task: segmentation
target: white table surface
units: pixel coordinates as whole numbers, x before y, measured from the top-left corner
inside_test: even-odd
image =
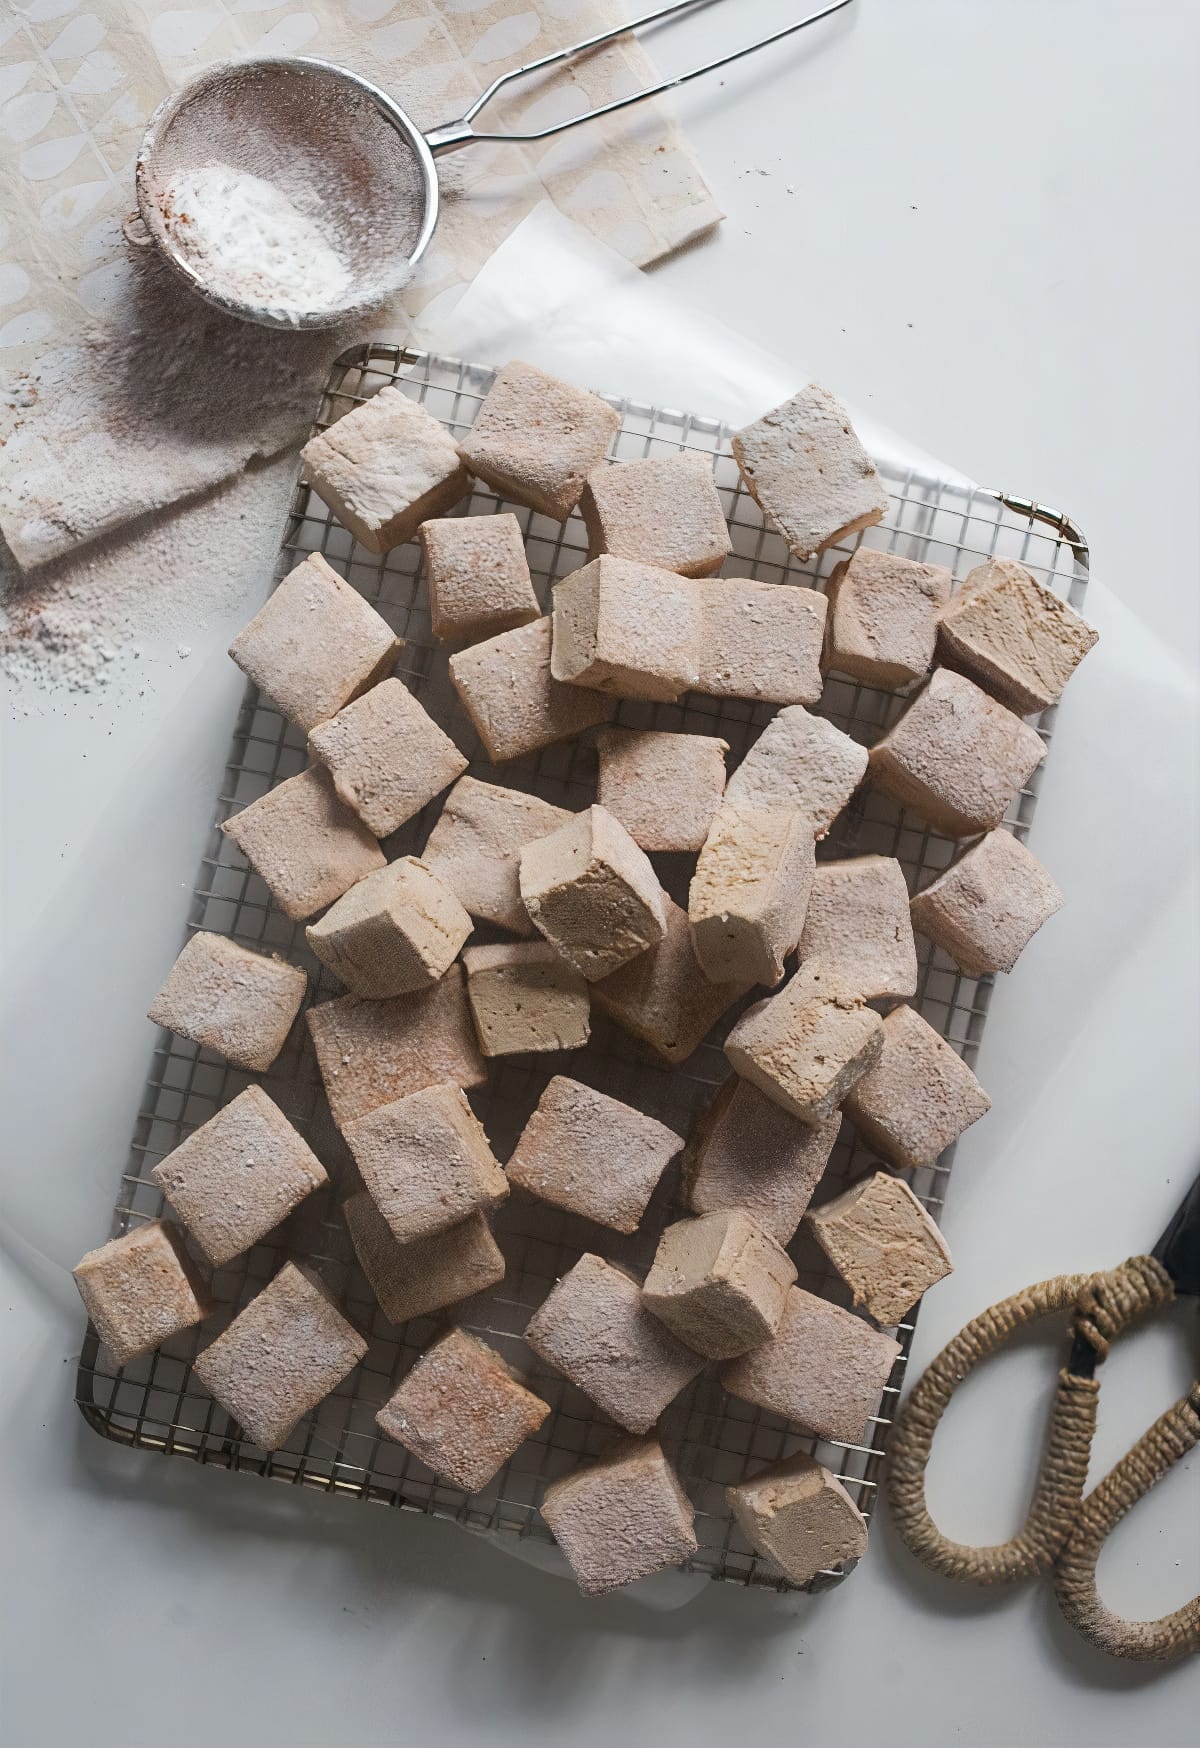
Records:
[[[996,1108],[959,1149],[944,1221],[958,1271],[927,1298],[915,1344],[919,1367],[968,1316],[1011,1289],[1055,1271],[1105,1266],[1151,1243],[1197,1165],[1197,573],[1196,76],[1200,15],[1187,0],[864,0],[851,24],[688,95],[683,114],[730,216],[720,235],[660,270],[677,290],[976,477],[1067,508],[1091,540],[1101,645],[1071,685],[1032,842],[1071,898],[996,994],[979,1068]],[[4,904],[3,1589],[2,1741],[7,1745],[280,1744],[727,1742],[742,1736],[807,1744],[1178,1744],[1194,1740],[1200,1672],[1106,1662],[1060,1624],[1045,1588],[978,1595],[924,1575],[877,1517],[866,1563],[834,1594],[785,1600],[715,1585],[678,1613],[653,1613],[620,1596],[594,1602],[443,1525],[109,1448],[85,1428],[70,1400],[82,1321],[64,1268],[104,1235],[153,1036],[141,1015],[174,951],[241,680],[221,655],[238,614],[196,632],[189,657],[148,648],[137,688],[75,701],[20,698],[5,736]],[[965,1391],[934,1466],[934,1505],[952,1534],[999,1537],[1015,1525],[1056,1349],[1032,1342]],[[1199,1463],[1192,1456],[1117,1533],[1100,1567],[1106,1596],[1119,1609],[1157,1615],[1195,1592],[1200,1571]],[[1106,1467],[1195,1374],[1195,1308],[1128,1339],[1107,1366],[1097,1463]],[[247,515],[245,572],[265,589],[282,484],[276,479],[198,514]],[[755,0],[696,20],[683,53],[799,9]]]

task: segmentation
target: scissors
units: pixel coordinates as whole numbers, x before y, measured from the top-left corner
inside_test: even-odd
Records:
[[[1012,1296],[972,1320],[932,1362],[907,1399],[894,1427],[887,1488],[894,1521],[905,1544],[929,1568],[951,1578],[985,1585],[1014,1582],[1052,1570],[1058,1604],[1067,1621],[1095,1646],[1119,1658],[1165,1661],[1200,1651],[1200,1596],[1156,1621],[1130,1622],[1109,1611],[1097,1594],[1096,1565],[1105,1540],[1119,1521],[1200,1439],[1200,1380],[1154,1424],[1091,1493],[1085,1496],[1090,1451],[1096,1425],[1099,1391],[1096,1369],[1121,1333],[1136,1320],[1184,1295],[1200,1296],[1200,1176],[1149,1255],[1135,1255],[1112,1270],[1092,1275],[1060,1275]],[[1058,1379],[1045,1451],[1025,1525],[1008,1543],[980,1548],[951,1541],[940,1533],[926,1508],[925,1475],[935,1431],[956,1388],[981,1360],[999,1350],[1013,1333],[1040,1316],[1070,1310],[1073,1339],[1069,1358]]]

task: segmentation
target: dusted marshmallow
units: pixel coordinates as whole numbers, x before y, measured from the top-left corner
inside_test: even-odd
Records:
[[[663,1234],[643,1290],[644,1304],[686,1344],[706,1357],[719,1360],[729,1359],[771,1338],[782,1318],[787,1290],[796,1280],[796,1268],[781,1246],[747,1214],[737,1209],[673,1223]]]
[[[626,1431],[648,1433],[668,1405],[703,1368],[703,1359],[676,1339],[645,1307],[639,1285],[620,1269],[588,1252],[560,1279],[526,1328],[525,1340],[545,1362],[562,1373]]]
[[[481,1049],[485,1057],[534,1052],[549,1052],[582,1048],[590,1036],[590,1000],[586,981],[547,942],[521,942],[469,947],[463,955],[468,995]]]
[[[359,1264],[386,1318],[397,1326],[448,1307],[489,1289],[505,1277],[505,1263],[485,1216],[477,1212],[459,1224],[408,1244],[401,1245],[365,1190],[348,1199],[341,1207]]]
[[[471,643],[539,618],[541,611],[532,583],[519,523],[511,512],[492,515],[460,517],[425,522],[419,530],[425,560],[433,636]]]
[[[1030,939],[1064,903],[1063,893],[1046,870],[1016,837],[1001,828],[988,834],[910,902],[912,925],[944,949],[964,972],[971,976],[1010,971]]]
[[[892,997],[910,998],[917,989],[918,971],[906,882],[899,862],[888,856],[866,856],[818,865],[813,881],[800,946],[801,963],[821,970],[826,980],[865,1000]]]
[[[964,671],[1020,716],[1040,712],[1057,701],[1078,664],[1098,640],[1098,634],[1071,606],[1036,579],[1026,568],[1010,559],[992,558],[973,569],[940,617],[940,642],[944,660]]]
[[[927,686],[870,753],[871,782],[951,837],[962,837],[994,828],[1046,754],[1045,744],[1035,730],[967,679],[945,668],[936,668]]]
[[[816,703],[824,688],[820,665],[827,609],[826,596],[810,589],[736,578],[694,584],[699,600],[700,629],[694,689],[709,696],[747,699],[790,706]]]
[[[486,1078],[486,1065],[478,1049],[467,1003],[462,968],[455,965],[430,989],[382,1001],[350,995],[317,1004],[306,1016],[333,1117],[339,1128],[372,1110],[437,1083],[448,1082],[463,1088],[481,1084]]]
[[[883,1027],[879,1015],[839,989],[828,990],[819,971],[804,965],[778,994],[752,1007],[731,1030],[724,1050],[734,1070],[802,1120],[816,1125],[831,1117],[856,1081],[879,1060],[883,1042]]]
[[[953,1141],[989,1110],[992,1103],[972,1072],[955,1050],[910,1006],[894,1008],[883,1023],[883,1049],[877,1063],[851,1088],[844,1110],[866,1141],[891,1163],[903,1169],[932,1164]]]
[[[667,1166],[683,1146],[682,1137],[654,1119],[605,1094],[564,1076],[556,1076],[546,1087],[519,1140],[507,1168],[510,1181],[540,1199],[626,1234],[636,1231],[653,1192]]]
[[[345,1123],[343,1133],[368,1193],[399,1243],[408,1244],[456,1225],[474,1213],[492,1210],[508,1196],[508,1183],[462,1090],[455,1086],[438,1083]]]
[[[470,482],[460,462],[455,440],[441,423],[399,388],[388,385],[308,442],[302,452],[302,467],[313,488],[356,539],[370,551],[381,555],[412,538],[422,521],[451,509],[469,490]]]
[[[213,1310],[203,1279],[183,1248],[182,1234],[167,1221],[153,1220],[87,1253],[72,1271],[78,1290],[99,1338],[120,1367],[204,1319]]]
[[[809,820],[818,838],[825,836],[834,819],[848,801],[867,771],[868,751],[821,717],[814,716],[799,705],[781,709],[765,728],[727,784],[726,800],[743,806],[793,806]]]
[[[399,678],[386,679],[309,733],[308,753],[328,769],[338,798],[356,813],[377,837],[389,836],[464,772],[469,761],[434,721]]]
[[[308,988],[305,973],[282,960],[254,953],[226,937],[199,930],[187,941],[147,1014],[157,1024],[205,1048],[210,1048],[242,1069],[266,1072],[282,1049]]]
[[[534,932],[519,891],[519,852],[526,843],[549,834],[572,817],[570,813],[533,795],[484,783],[465,775],[450,793],[421,855],[426,865],[449,885],[472,916],[526,936]]]
[[[839,564],[830,577],[825,660],[828,667],[878,689],[897,690],[923,678],[932,664],[936,644],[939,610],[950,598],[952,575],[947,567],[917,562],[861,545],[850,559]]]
[[[951,1254],[938,1228],[906,1183],[882,1171],[856,1184],[831,1201],[809,1211],[804,1223],[852,1293],[853,1306],[865,1310],[875,1321],[886,1326],[896,1325],[927,1289],[953,1271]]]
[[[883,519],[889,498],[876,469],[854,431],[845,408],[826,388],[812,384],[732,437],[732,449],[746,486],[770,523],[781,531],[795,557],[802,559]]]
[[[195,1375],[220,1405],[241,1426],[250,1442],[269,1452],[283,1445],[303,1415],[320,1404],[366,1354],[368,1344],[342,1315],[318,1275],[290,1261],[194,1362]]]
[[[577,735],[585,729],[610,720],[616,708],[614,701],[590,690],[560,683],[551,674],[551,620],[547,615],[450,656],[450,677],[492,763],[508,761]]]
[[[258,1085],[251,1085],[197,1129],[152,1170],[153,1179],[170,1202],[212,1266],[221,1267],[263,1238],[312,1192],[328,1181],[317,1157],[272,1100]]]
[[[600,466],[589,474],[580,505],[589,541],[589,559],[607,554],[651,564],[691,577],[708,577],[720,569],[732,546],[709,459],[701,455],[680,454]]]
[[[225,821],[221,829],[234,842],[266,884],[283,913],[293,921],[303,920],[330,904],[364,876],[383,866],[385,858],[376,839],[336,796],[327,770],[316,765],[285,781]]]
[[[474,927],[470,917],[449,887],[420,860],[410,855],[368,875],[337,900],[319,921],[306,929],[307,942],[319,959],[356,994],[386,999],[430,986],[446,972]]]
[[[842,1485],[832,1473],[803,1453],[726,1490],[726,1499],[743,1534],[757,1553],[772,1561],[793,1584],[804,1586],[822,1572],[862,1558],[867,1546],[867,1523]]]
[[[695,734],[606,728],[596,738],[599,759],[597,801],[617,818],[644,851],[697,851],[702,847],[720,803],[726,780],[725,756],[730,747],[723,739]]]
[[[677,1065],[692,1055],[724,1012],[746,992],[746,984],[712,983],[706,976],[696,956],[687,913],[666,896],[666,933],[660,942],[590,987],[593,1004],[670,1065]]]
[[[720,808],[699,857],[689,891],[689,913],[696,954],[707,977],[716,982],[777,984],[783,975],[785,957],[794,950],[801,936],[814,872],[814,843],[811,824],[795,809],[746,807],[727,802]]]
[[[851,1313],[795,1286],[787,1294],[782,1321],[772,1339],[722,1367],[721,1382],[731,1394],[793,1421],[833,1443],[858,1443],[863,1437],[899,1353],[900,1344]]]
[[[555,680],[625,698],[672,701],[695,684],[699,676],[698,651],[702,637],[701,604],[697,586],[657,566],[603,555],[570,574],[553,588],[553,640],[551,668]]]
[[[468,469],[504,497],[563,521],[578,504],[587,477],[603,460],[621,421],[618,412],[596,396],[519,360],[506,364],[498,373],[459,452]]]
[[[816,1127],[803,1122],[748,1082],[733,1074],[722,1085],[695,1127],[683,1157],[683,1174],[687,1205],[697,1215],[742,1208],[781,1245],[790,1242],[824,1171],[840,1130],[840,1112]]]
[[[470,1494],[486,1486],[526,1439],[535,1434],[550,1412],[549,1406],[526,1387],[496,1351],[479,1339],[456,1327],[433,1343],[421,1356],[375,1418],[383,1434],[404,1446],[439,1476]]]
[[[331,568],[322,555],[310,554],[279,583],[264,606],[235,639],[228,653],[249,678],[290,720],[306,731],[329,719],[388,673],[403,642],[360,594]]]
[[[665,896],[648,859],[617,820],[596,804],[578,814],[549,835],[524,846],[520,853],[520,892],[532,922],[557,951],[588,980],[599,980],[662,939],[666,928]]]
[[[686,1561],[697,1549],[692,1506],[656,1439],[625,1440],[602,1461],[586,1464],[546,1488],[541,1511],[585,1595],[603,1594],[635,1580]]]

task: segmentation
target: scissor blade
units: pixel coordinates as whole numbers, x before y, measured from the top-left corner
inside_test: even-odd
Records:
[[[1166,1269],[1171,1276],[1178,1294],[1200,1295],[1200,1176],[1198,1176],[1186,1195],[1151,1253]]]

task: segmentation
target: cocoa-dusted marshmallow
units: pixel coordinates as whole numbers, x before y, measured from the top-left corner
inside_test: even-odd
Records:
[[[758,808],[727,801],[719,810],[698,859],[689,891],[688,911],[697,957],[707,977],[716,982],[777,984],[783,975],[785,960],[800,940],[814,874],[814,842],[811,823],[793,808]]]
[[[573,817],[568,811],[524,792],[487,784],[465,775],[453,787],[422,853],[422,860],[452,888],[470,915],[525,936],[535,933],[519,891],[519,853],[524,844],[549,834]]]
[[[85,1254],[72,1272],[81,1298],[100,1339],[119,1367],[159,1346],[169,1338],[202,1321],[213,1309],[204,1280],[184,1249],[181,1231],[165,1220],[153,1220]]]
[[[441,1477],[471,1494],[487,1486],[520,1445],[537,1431],[550,1412],[549,1406],[529,1390],[495,1350],[469,1333],[455,1327],[428,1347],[375,1417],[384,1434],[404,1446]]]
[[[602,807],[595,805],[574,816],[552,833],[525,845],[520,852],[519,875],[521,896],[532,921],[553,947],[589,981],[599,980],[662,939],[666,928],[666,896],[648,859],[621,824]]]
[[[885,1326],[896,1325],[927,1289],[953,1271],[952,1257],[939,1229],[906,1183],[882,1171],[862,1180],[834,1199],[810,1210],[804,1223],[851,1291],[854,1305]]]
[[[1020,716],[1040,712],[1057,701],[1078,664],[1098,640],[1098,634],[1071,606],[1036,579],[1026,568],[1011,559],[993,558],[974,568],[941,614],[940,643],[944,659],[964,671]]]
[[[732,437],[732,449],[746,486],[770,523],[779,529],[795,556],[802,559],[883,519],[889,498],[877,471],[854,431],[845,408],[826,388],[812,384]]]
[[[356,994],[385,999],[431,986],[446,972],[473,928],[472,920],[450,888],[416,857],[400,858],[355,883],[306,933],[308,944],[319,959]]]
[[[790,706],[816,703],[824,688],[820,665],[827,609],[826,596],[811,589],[739,578],[724,578],[692,585],[697,593],[700,631],[696,654],[694,690],[710,696],[747,699]]]
[[[917,562],[861,545],[850,559],[838,565],[829,579],[825,666],[875,688],[895,691],[923,678],[932,664],[936,644],[939,610],[950,598],[952,575],[947,567]]]
[[[547,1487],[540,1511],[572,1569],[582,1594],[601,1595],[642,1577],[682,1563],[697,1551],[693,1508],[656,1439],[624,1440],[602,1461],[586,1464]]]
[[[243,1069],[262,1072],[268,1069],[281,1051],[308,989],[305,973],[282,960],[254,953],[226,937],[199,930],[186,943],[147,1013],[155,1024],[216,1052]]]
[[[795,1233],[828,1162],[842,1123],[838,1112],[817,1127],[804,1122],[738,1075],[729,1075],[699,1119],[682,1157],[686,1203],[696,1215],[735,1209],[746,1210],[779,1244],[787,1244]]]
[[[899,862],[890,856],[867,856],[820,864],[815,870],[800,947],[801,963],[821,970],[826,980],[865,1000],[890,997],[911,997],[917,989],[918,970],[906,882]]]
[[[220,1267],[244,1252],[279,1224],[301,1201],[328,1181],[323,1166],[300,1135],[262,1088],[252,1084],[195,1131],[153,1168],[152,1178],[170,1202],[212,1266]]]
[[[542,941],[494,944],[467,948],[463,955],[469,1001],[481,1049],[485,1057],[534,1052],[549,1052],[582,1048],[590,1036],[590,999],[586,980],[547,943]]]
[[[687,1345],[710,1359],[727,1360],[771,1338],[782,1318],[787,1290],[796,1281],[796,1268],[781,1246],[743,1210],[730,1210],[678,1222],[665,1229],[643,1289],[644,1302],[651,1311]]]
[[[725,755],[729,752],[728,742],[713,736],[609,727],[597,735],[598,759],[597,801],[616,817],[644,851],[697,851],[702,847],[721,801],[726,781]]]
[[[600,466],[589,474],[579,506],[589,538],[589,560],[604,554],[637,560],[692,577],[708,576],[718,571],[731,550],[730,536],[708,457],[683,453]]]
[[[860,1559],[867,1549],[867,1523],[836,1476],[805,1453],[801,1453],[726,1490],[726,1499],[743,1534],[757,1553],[772,1561],[792,1584],[804,1586],[820,1573]]]
[[[553,635],[551,671],[557,681],[619,697],[671,701],[697,683],[701,606],[697,586],[662,568],[624,558],[600,556],[563,579],[553,588]]]
[[[837,814],[842,810],[867,771],[868,751],[822,718],[797,705],[781,709],[769,723],[728,781],[725,800],[747,806],[792,806],[806,816],[818,838],[824,837]]]
[[[468,492],[470,483],[452,434],[434,417],[399,388],[388,385],[305,444],[301,457],[303,470],[313,488],[359,542],[372,552],[382,554],[412,538],[421,522],[451,508]]]
[[[568,1273],[561,1278],[525,1329],[525,1340],[545,1362],[563,1374],[626,1431],[648,1433],[668,1405],[703,1368],[703,1359],[676,1339],[645,1307],[638,1282],[599,1257],[586,1252]]]
[[[368,1193],[399,1243],[408,1244],[456,1225],[474,1213],[491,1211],[508,1196],[508,1181],[493,1154],[484,1131],[460,1088],[440,1083],[377,1108],[345,1124],[343,1132]]]
[[[366,1191],[361,1191],[342,1204],[342,1212],[361,1268],[385,1316],[396,1326],[454,1305],[499,1283],[505,1276],[505,1261],[484,1214],[476,1213],[456,1225],[402,1246]]]
[[[1001,828],[986,835],[910,902],[912,926],[941,946],[964,972],[972,976],[1010,971],[1033,935],[1065,903],[1062,892],[1045,868],[1015,836]]]
[[[888,1161],[903,1169],[932,1164],[952,1142],[990,1109],[991,1101],[966,1063],[911,1006],[894,1008],[883,1023],[882,1052],[876,1064],[854,1085],[846,1099],[845,1112],[866,1140]]]
[[[547,616],[503,633],[450,656],[450,677],[492,763],[502,763],[576,736],[585,729],[610,720],[616,708],[614,700],[584,688],[559,683],[551,674],[552,620]]]
[[[195,1375],[220,1405],[243,1428],[250,1442],[269,1452],[283,1445],[303,1415],[320,1404],[367,1353],[367,1343],[342,1314],[317,1274],[290,1261],[194,1362]]]
[[[362,595],[338,575],[320,554],[312,553],[281,580],[261,610],[236,637],[228,653],[254,684],[293,722],[306,731],[331,718],[349,702],[387,675],[403,643]]]
[[[620,424],[620,414],[599,397],[521,361],[511,361],[500,369],[459,452],[469,471],[493,487],[501,496],[563,521],[578,504],[587,476],[601,463]]]
[[[515,516],[508,512],[491,515],[446,518],[423,523],[419,531],[425,562],[434,637],[471,643],[539,618],[541,610],[533,587],[520,528]]]
[[[286,916],[293,921],[303,920],[333,902],[354,883],[384,864],[385,858],[375,837],[366,829],[359,817],[337,798],[328,771],[314,765],[282,783],[225,821],[221,828],[253,866]]]
[[[669,1162],[683,1147],[683,1138],[654,1119],[612,1097],[565,1076],[555,1076],[547,1085],[519,1140],[507,1168],[509,1180],[540,1199],[626,1234],[636,1231],[651,1196]]]
[[[899,1353],[901,1345],[854,1314],[794,1286],[788,1292],[781,1322],[773,1338],[723,1366],[720,1380],[731,1394],[794,1421],[832,1443],[858,1443],[863,1437]]]
[[[927,686],[870,752],[870,781],[951,837],[962,837],[997,827],[1010,804],[1045,756],[1046,746],[1035,730],[966,678],[945,668],[936,668]]]
[[[879,1060],[884,1035],[879,1015],[840,988],[826,986],[819,971],[803,965],[779,993],[750,1008],[735,1025],[726,1040],[725,1051],[730,1064],[743,1077],[806,1122],[819,1125],[831,1117],[856,1081]]]
[[[311,1007],[306,1017],[333,1117],[339,1128],[372,1110],[442,1081],[469,1088],[486,1080],[486,1065],[479,1052],[467,1003],[462,968],[453,964],[442,979],[428,989],[382,1001],[349,994]]]
[[[357,814],[376,837],[388,837],[464,772],[468,762],[450,737],[443,732],[399,678],[393,677],[374,687],[309,733],[308,752],[329,771],[337,797]]]
[[[591,986],[592,1003],[673,1067],[685,1060],[698,1048],[719,1018],[747,991],[744,983],[713,983],[706,976],[696,956],[688,914],[665,895],[666,932],[661,941]]]

